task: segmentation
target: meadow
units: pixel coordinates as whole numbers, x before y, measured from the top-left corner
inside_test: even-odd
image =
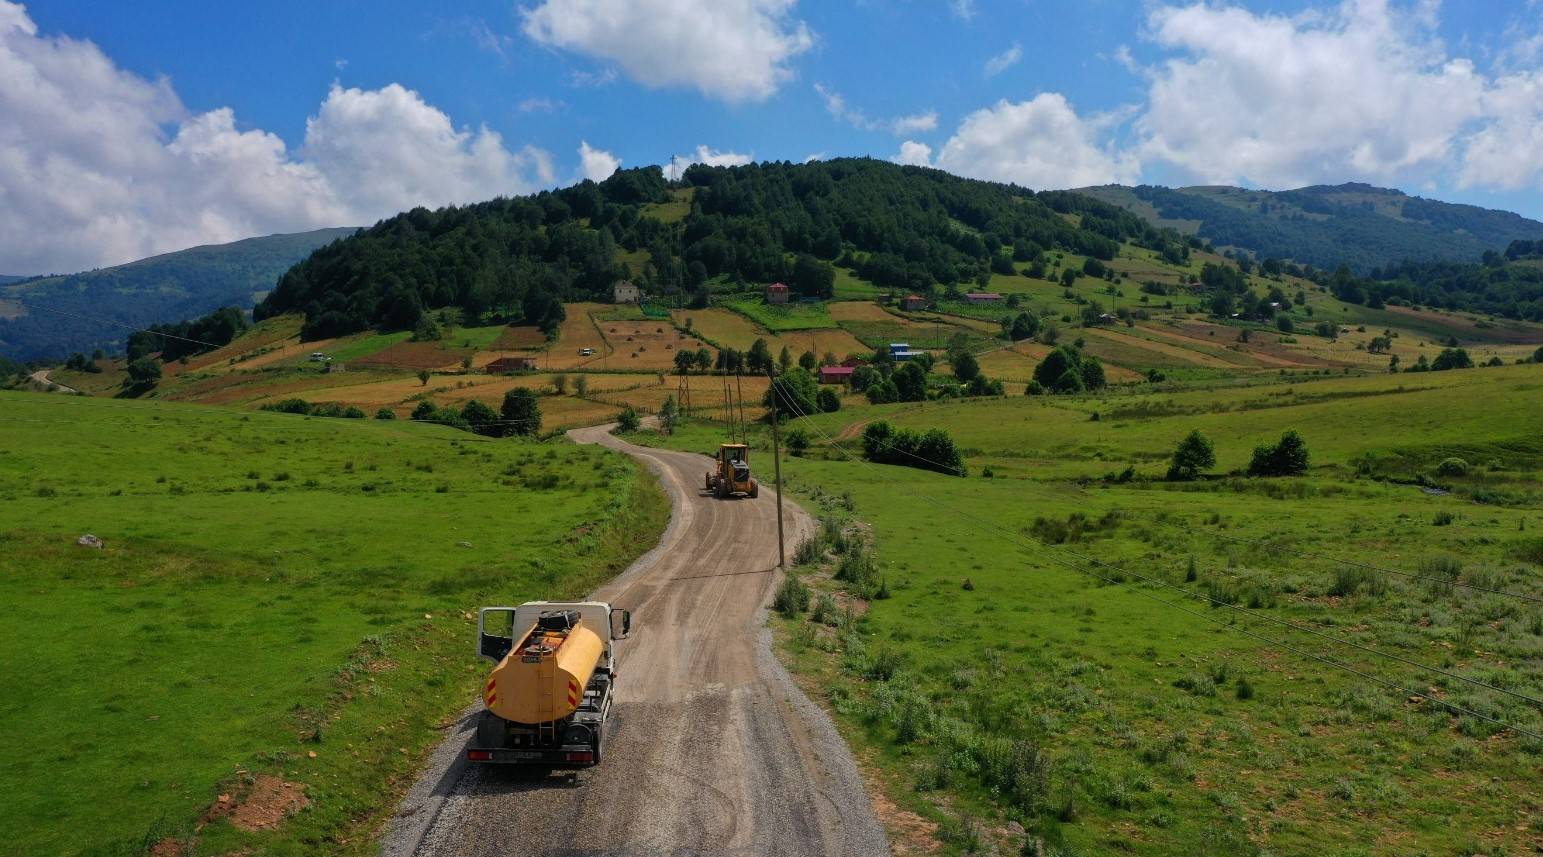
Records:
[[[0,498],[7,513],[0,527],[0,594],[11,617],[0,630],[0,715],[10,739],[0,751],[0,836],[18,854],[138,854],[165,840],[187,843],[202,823],[200,853],[371,854],[382,823],[482,675],[472,654],[476,609],[484,604],[579,596],[623,567],[661,532],[669,507],[653,478],[614,452],[557,441],[490,440],[429,424],[313,418],[166,403],[113,401],[60,395],[0,393]],[[280,780],[307,803],[278,829],[242,829],[238,807]],[[104,540],[101,550],[75,544],[86,533]]]
[[[1535,787],[1543,740],[1501,727],[1487,717],[1543,736],[1543,707],[1517,696],[1543,697],[1543,367],[1530,365],[1419,375],[1271,377],[1184,391],[1136,387],[1100,396],[872,406],[849,400],[841,412],[790,422],[813,446],[782,464],[789,491],[828,522],[822,540],[799,551],[798,580],[811,589],[805,609],[789,609],[777,626],[788,660],[835,715],[878,788],[899,806],[891,835],[920,851],[940,842],[946,853],[1147,854],[1515,854],[1543,846],[1543,808]],[[861,425],[879,418],[910,429],[945,427],[967,452],[967,479],[861,461]],[[1274,480],[1241,476],[1252,448],[1291,427],[1303,432],[1313,457],[1308,475]],[[1218,459],[1210,478],[1182,484],[1163,480],[1169,452],[1193,428],[1215,441]],[[699,421],[653,443],[711,449],[723,428]],[[769,466],[769,438],[752,429],[760,469]]]

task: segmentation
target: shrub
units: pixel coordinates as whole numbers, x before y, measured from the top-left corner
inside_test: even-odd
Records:
[[[342,417],[350,419],[362,419],[366,418],[365,412],[356,406],[350,406],[342,412]]]
[[[1305,442],[1295,430],[1287,430],[1275,446],[1261,445],[1255,449],[1248,471],[1249,476],[1283,476],[1300,475],[1306,473],[1309,463],[1309,453]]]
[[[375,414],[375,419],[380,420],[392,420],[396,419],[396,414],[390,407],[380,407]]]
[[[618,416],[617,420],[618,424],[618,431],[622,433],[629,433],[638,431],[640,427],[641,423],[640,417],[634,409],[629,406],[622,411]]]
[[[796,575],[788,574],[778,589],[773,604],[775,610],[789,618],[795,618],[808,608],[810,593],[808,588]]]
[[[1354,566],[1343,566],[1335,569],[1333,581],[1329,589],[1329,594],[1346,597],[1360,593],[1374,596],[1383,594],[1386,590],[1386,579],[1381,573],[1371,569]]]
[[[1235,690],[1236,698],[1240,700],[1248,700],[1253,698],[1254,694],[1254,689],[1250,682],[1244,677],[1240,676],[1237,680]]]
[[[1194,430],[1182,440],[1174,451],[1167,474],[1167,479],[1175,481],[1186,481],[1195,479],[1200,472],[1215,465],[1215,454],[1213,445],[1200,431]]]
[[[421,401],[415,408],[410,415],[410,419],[430,421],[435,419],[436,409],[434,405],[428,401]]]
[[[1441,476],[1450,477],[1462,477],[1468,475],[1471,466],[1462,458],[1450,457],[1439,463],[1436,468],[1436,473]]]
[[[915,467],[958,476],[966,475],[963,458],[951,437],[941,429],[932,429],[919,433],[903,429],[897,430],[883,420],[867,425],[863,433],[864,457],[873,462]]]
[[[816,403],[820,411],[828,413],[838,412],[841,407],[841,401],[839,396],[836,391],[830,388],[821,388],[818,393],[816,399]]]
[[[1433,516],[1432,523],[1433,526],[1448,526],[1454,521],[1454,517],[1452,513],[1444,510],[1438,512]]]
[[[790,453],[796,456],[802,456],[811,444],[808,435],[800,428],[791,431],[786,438],[786,444]]]
[[[795,565],[808,565],[817,562],[823,554],[823,546],[821,540],[816,537],[802,539],[795,547],[794,555]]]
[[[499,414],[493,411],[491,407],[474,399],[467,402],[462,409],[461,416],[469,425],[472,431],[480,435],[497,437],[504,435],[507,427],[499,422]]]
[[[1513,541],[1508,548],[1507,552],[1509,556],[1517,560],[1543,566],[1543,537],[1532,537]]]
[[[498,435],[535,435],[540,433],[542,417],[538,400],[534,391],[523,387],[516,387],[506,393],[500,411],[502,425],[498,427]]]
[[[1430,365],[1431,371],[1442,371],[1452,369],[1462,369],[1473,368],[1473,361],[1464,348],[1445,348]]]
[[[1093,357],[1084,357],[1077,347],[1060,346],[1049,353],[1035,368],[1033,379],[1043,388],[1059,393],[1073,393],[1100,389],[1106,385],[1106,379],[1101,364]]]

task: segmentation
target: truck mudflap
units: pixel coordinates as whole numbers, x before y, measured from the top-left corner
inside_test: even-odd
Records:
[[[520,749],[500,748],[485,749],[471,748],[467,750],[467,761],[494,764],[527,765],[551,767],[588,767],[598,763],[599,757],[593,745],[583,744],[551,748],[524,748]]]

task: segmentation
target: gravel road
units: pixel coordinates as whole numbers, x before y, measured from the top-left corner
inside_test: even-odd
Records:
[[[826,716],[800,692],[772,654],[763,611],[777,582],[775,498],[769,489],[757,499],[716,500],[702,490],[705,456],[633,446],[597,427],[569,432],[575,442],[603,444],[639,458],[654,468],[673,503],[672,521],[658,546],[593,595],[633,612],[633,634],[619,648],[619,679],[603,764],[578,772],[538,772],[462,763],[476,705],[434,755],[427,770],[402,803],[381,852],[388,857],[415,855],[851,855],[888,855],[888,844],[847,749]],[[789,549],[814,523],[790,502],[784,510]]]

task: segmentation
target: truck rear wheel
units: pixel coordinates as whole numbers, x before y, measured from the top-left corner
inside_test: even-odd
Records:
[[[597,727],[591,743],[593,755],[593,761],[595,765],[599,765],[602,760],[604,742],[603,741],[603,730]]]
[[[483,749],[501,748],[505,747],[508,739],[507,721],[489,711],[484,710],[480,715],[477,726],[476,746]]]
[[[758,492],[759,486],[758,481],[753,481],[748,496],[753,499],[758,497]]]

